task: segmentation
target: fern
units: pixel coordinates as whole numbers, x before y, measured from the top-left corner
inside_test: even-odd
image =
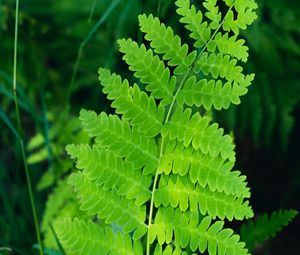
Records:
[[[137,84],[130,85],[128,81],[106,69],[99,68],[99,79],[103,87],[103,91],[111,101],[116,114],[97,113],[87,110],[80,110],[80,120],[84,130],[94,141],[92,146],[85,144],[68,146],[67,151],[74,160],[79,171],[69,176],[69,183],[77,194],[81,210],[87,213],[93,221],[72,220],[68,219],[56,225],[59,238],[68,252],[78,254],[188,254],[195,252],[214,254],[249,254],[239,236],[232,229],[224,228],[225,220],[239,220],[251,218],[254,213],[247,200],[251,195],[245,178],[240,171],[232,171],[235,163],[234,140],[216,123],[211,123],[211,119],[203,112],[211,108],[219,109],[228,108],[231,103],[239,105],[241,96],[247,93],[247,89],[255,75],[244,75],[242,67],[238,65],[238,60],[247,61],[247,49],[242,40],[238,39],[239,30],[244,29],[254,21],[255,15],[253,11],[257,6],[253,0],[224,1],[229,8],[224,16],[220,11],[216,0],[208,0],[203,3],[204,12],[199,11],[187,0],[177,0],[176,4],[178,13],[182,16],[180,20],[191,33],[191,37],[196,40],[195,47],[192,52],[172,30],[151,14],[139,16],[140,28],[151,47],[149,48],[144,44],[139,45],[131,39],[118,40],[120,51],[133,74],[145,88],[144,92]],[[201,108],[199,112],[195,105]]]
[[[241,239],[246,242],[247,247],[251,252],[257,244],[261,245],[263,242],[272,237],[274,238],[277,233],[285,226],[289,224],[289,222],[295,218],[298,212],[294,210],[280,210],[274,212],[269,216],[266,214],[259,215],[255,220],[252,220],[242,225],[241,230]]]

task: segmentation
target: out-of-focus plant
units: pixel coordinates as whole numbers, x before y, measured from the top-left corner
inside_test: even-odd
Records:
[[[300,10],[298,2],[292,0],[282,1],[280,0],[268,1],[259,0],[259,19],[252,27],[243,34],[248,40],[251,53],[250,63],[245,66],[246,70],[251,70],[257,74],[253,85],[250,91],[245,97],[245,103],[238,107],[232,107],[227,111],[217,115],[218,119],[223,119],[229,128],[234,130],[242,139],[250,132],[254,143],[267,146],[274,145],[279,148],[284,149],[287,147],[290,135],[294,122],[293,112],[300,102],[300,76],[299,72],[300,60]]]

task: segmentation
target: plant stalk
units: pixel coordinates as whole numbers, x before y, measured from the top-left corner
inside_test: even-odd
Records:
[[[157,17],[160,17],[160,11],[162,3],[162,0],[158,0],[157,13]]]
[[[17,67],[17,58],[18,36],[18,27],[19,5],[19,0],[16,0],[15,25],[14,40],[14,44],[13,67],[13,90],[15,106],[16,114],[17,124],[19,135],[17,136],[20,143],[25,173],[26,174],[27,186],[30,198],[32,212],[33,214],[34,223],[36,235],[39,246],[39,251],[40,255],[44,255],[43,250],[38,222],[35,202],[33,194],[31,180],[28,167],[25,149],[22,137],[23,134],[22,129],[20,118],[20,114],[18,101],[16,80],[17,78],[17,73],[16,75]]]

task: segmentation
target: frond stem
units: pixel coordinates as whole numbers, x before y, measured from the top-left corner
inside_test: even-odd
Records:
[[[197,62],[206,49],[208,45],[215,36],[219,30],[222,26],[225,19],[225,18],[231,9],[233,8],[235,0],[234,0],[232,4],[228,10],[222,21],[217,28],[211,37],[207,42],[199,54],[195,59],[189,68],[189,69],[185,74],[181,82],[176,91],[172,101],[168,110],[164,123],[165,125],[168,121],[171,115],[178,94],[186,80],[192,71],[194,66]],[[147,243],[146,244],[146,255],[150,255],[150,237],[149,232],[152,222],[153,213],[154,201],[155,192],[158,180],[159,178],[158,169],[157,167],[156,173],[154,179],[152,190],[150,205],[148,223]],[[158,166],[160,162],[162,157],[164,144],[164,138],[162,137],[161,145],[160,148],[160,152],[158,162]]]

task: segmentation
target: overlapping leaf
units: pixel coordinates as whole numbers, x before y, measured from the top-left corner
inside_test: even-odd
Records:
[[[60,239],[62,244],[67,250],[70,254],[87,255],[93,255],[97,254],[106,255],[143,255],[142,248],[140,241],[136,241],[135,240],[133,244],[130,236],[121,232],[114,233],[111,228],[107,227],[103,228],[96,224],[91,221],[86,222],[79,220],[76,218],[73,220],[67,219],[57,224],[56,228],[58,231],[58,235]]]
[[[147,232],[147,228],[144,223],[146,216],[146,206],[136,206],[133,200],[129,200],[124,197],[117,194],[117,190],[113,187],[112,191],[105,190],[103,186],[97,186],[96,182],[89,180],[86,176],[81,173],[74,173],[69,178],[69,182],[75,189],[81,205],[80,209],[86,211],[90,215],[98,215],[99,219],[104,219],[107,224],[114,223],[121,227],[125,233],[135,232],[133,238],[136,240],[142,237]]]
[[[159,208],[162,204],[165,207],[170,206],[174,208],[178,208],[182,211],[190,210],[191,212],[200,211],[200,213],[204,215],[208,214],[213,218],[217,217],[223,220],[225,217],[230,220],[236,219],[241,220],[253,217],[253,212],[248,201],[244,201],[242,197],[237,197],[233,195],[227,195],[226,193],[217,191],[211,192],[208,188],[204,188],[199,184],[193,184],[187,176],[181,177],[180,176],[171,174],[170,176],[162,176],[160,180],[159,186],[155,194],[155,206]]]
[[[174,71],[175,74],[183,74],[187,72],[192,64],[196,57],[196,51],[189,53],[189,49],[187,44],[182,45],[180,37],[178,35],[174,35],[172,28],[168,27],[161,23],[159,19],[154,17],[151,14],[148,16],[144,14],[139,16],[139,20],[140,28],[142,32],[146,33],[145,39],[151,42],[150,44],[154,51],[159,54],[163,54],[163,59],[168,61],[168,65],[176,67]]]
[[[244,45],[246,40],[242,39],[237,39],[237,35],[233,35],[231,36],[230,37],[228,33],[223,34],[223,36],[221,32],[218,32],[214,38],[209,42],[207,47],[208,51],[213,52],[215,52],[217,48],[218,49],[220,53],[224,54],[225,55],[229,55],[234,58],[235,58],[244,62],[246,62],[248,58],[248,47]]]
[[[225,192],[225,194],[248,198],[250,195],[249,188],[247,187],[246,176],[241,175],[240,171],[231,171],[235,162],[225,160],[221,157],[212,157],[208,154],[204,154],[200,151],[196,151],[190,146],[185,148],[181,142],[171,141],[166,145],[165,153],[162,157],[158,168],[158,172],[168,175],[171,173],[183,176],[188,175],[192,182],[193,183],[198,182],[204,189],[207,185],[211,191]]]
[[[199,251],[203,254],[206,250],[211,255],[245,255],[249,254],[245,247],[245,243],[239,241],[240,237],[228,228],[223,228],[225,222],[221,221],[217,221],[213,223],[210,216],[203,217],[198,214],[198,212],[190,213],[183,213],[177,209],[173,209],[169,207],[165,208],[159,208],[159,209],[155,219],[155,223],[151,227],[149,231],[150,233],[150,239],[152,243],[156,239],[161,246],[163,243],[169,244],[174,237],[175,246],[178,247],[185,248],[189,246],[192,251]]]
[[[174,113],[171,120],[166,123],[162,131],[162,136],[172,140],[176,139],[181,142],[186,148],[189,144],[196,150],[200,149],[203,154],[208,154],[214,157],[220,155],[224,159],[228,159],[231,161],[235,160],[234,144],[232,138],[228,135],[223,135],[224,131],[222,128],[218,128],[218,124],[214,123],[215,124],[210,125],[210,121],[208,117],[201,117],[199,113],[195,113],[192,117],[192,112],[190,108],[183,110],[183,107],[178,107]]]
[[[176,82],[176,77],[171,75],[169,68],[165,67],[164,63],[157,55],[153,55],[153,51],[151,49],[147,50],[143,44],[140,46],[135,42],[130,39],[123,39],[118,41],[120,46],[120,51],[125,54],[123,58],[129,66],[129,69],[134,72],[135,77],[139,78],[142,83],[146,84],[146,89],[151,92],[154,98],[162,99],[161,104],[164,106],[170,104],[173,98],[173,92],[175,88]]]
[[[151,137],[156,136],[160,131],[162,127],[162,123],[165,109],[160,104],[157,108],[154,98],[151,96],[149,97],[144,91],[143,93],[135,83],[133,87],[130,87],[127,80],[122,81],[121,77],[119,75],[113,74],[107,69],[99,68],[99,79],[102,85],[104,86],[103,91],[107,96],[108,99],[113,100],[112,107],[116,108],[116,113],[122,114],[124,119],[129,120],[132,126],[137,126],[140,132],[145,135]]]
[[[177,101],[179,105],[185,104],[189,106],[193,106],[195,105],[199,107],[202,106],[207,110],[209,110],[213,107],[217,110],[223,109],[221,108],[227,109],[231,103],[236,105],[241,103],[240,97],[246,94],[248,90],[247,88],[251,83],[254,77],[250,75],[245,77],[244,84],[240,85],[234,82],[233,83],[228,81],[224,83],[220,80],[215,80],[213,79],[209,80],[205,79],[197,80],[195,76],[191,76],[185,83],[182,90],[180,90],[177,97]]]
[[[241,29],[243,30],[247,28],[247,26],[251,25],[253,22],[257,17],[255,11],[258,7],[257,3],[253,0],[223,0],[226,4],[228,7],[232,7],[235,9],[230,9],[227,13],[225,17],[224,16],[223,29],[226,31],[231,31],[235,33],[235,34],[239,34],[239,30]],[[233,13],[236,12],[237,14]]]
[[[107,115],[104,111],[99,115],[92,111],[81,110],[80,115],[80,120],[81,120],[85,131],[92,137],[96,137],[95,141],[97,145],[103,148],[107,148],[117,153],[117,156],[124,157],[126,161],[133,163],[136,168],[140,168],[145,166],[144,171],[147,174],[153,172],[157,166],[158,160],[156,156],[157,150],[156,144],[153,138],[146,137],[139,133],[138,129],[135,127],[131,128],[127,120],[121,119],[115,115]]]
[[[77,169],[83,169],[83,174],[87,176],[91,181],[95,182],[98,187],[103,185],[103,189],[110,190],[116,187],[118,195],[124,195],[128,199],[135,199],[135,203],[138,205],[142,205],[150,198],[151,194],[149,187],[151,183],[151,179],[150,175],[142,175],[141,172],[135,169],[132,163],[125,162],[122,158],[118,157],[114,152],[94,146],[91,149],[89,145],[85,144],[86,145],[70,145],[67,147],[67,151],[73,159],[77,159]]]
[[[180,18],[180,22],[184,24],[185,24],[185,28],[191,32],[190,37],[194,39],[196,41],[194,45],[195,47],[199,48],[205,46],[208,41],[210,40],[212,33],[211,29],[207,21],[203,21],[203,15],[201,11],[197,11],[195,6],[190,4],[190,0],[177,0],[175,3],[178,8],[177,9],[177,13],[183,18]],[[213,20],[213,23],[217,23],[219,18],[219,16],[217,16],[217,20]],[[211,15],[210,18],[214,18]]]

